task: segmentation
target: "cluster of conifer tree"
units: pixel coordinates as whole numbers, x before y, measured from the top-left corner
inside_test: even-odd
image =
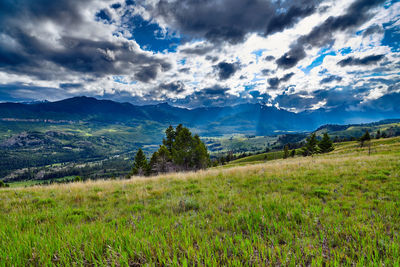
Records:
[[[334,150],[333,141],[332,141],[327,133],[324,133],[323,137],[321,141],[318,141],[315,133],[313,133],[308,137],[307,137],[305,146],[301,149],[301,152],[303,156],[309,156],[318,153],[327,153],[333,150]]]
[[[174,171],[180,171],[195,170],[207,168],[210,164],[210,159],[209,154],[205,145],[197,134],[193,136],[189,129],[180,124],[175,129],[171,126],[168,127],[165,132],[166,136],[163,140],[163,144],[159,147],[158,151],[154,152],[149,162],[148,161],[142,149],[139,149],[135,157],[132,174],[137,175],[152,175],[160,173],[164,173]]]

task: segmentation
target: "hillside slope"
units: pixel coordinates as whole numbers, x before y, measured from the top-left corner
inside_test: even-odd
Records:
[[[134,266],[146,264],[153,265],[260,265],[367,265],[371,263],[390,266],[400,264],[399,236],[400,226],[400,138],[374,140],[373,154],[368,156],[366,149],[359,148],[355,142],[344,143],[331,153],[312,157],[302,157],[231,168],[220,168],[194,173],[171,174],[148,179],[134,178],[128,180],[91,182],[49,186],[0,190],[0,261],[6,265],[129,265]]]

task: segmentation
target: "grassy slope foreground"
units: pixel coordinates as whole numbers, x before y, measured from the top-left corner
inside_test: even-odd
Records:
[[[134,178],[130,180],[89,182],[41,187],[2,189],[0,193],[0,259],[1,265],[106,265],[258,265],[348,265],[357,264],[361,266],[374,264],[389,266],[400,264],[400,138],[375,140],[373,154],[368,156],[366,150],[357,148],[356,143],[342,143],[331,154],[305,158],[301,157],[230,168],[218,168],[196,173],[176,174],[147,179]]]

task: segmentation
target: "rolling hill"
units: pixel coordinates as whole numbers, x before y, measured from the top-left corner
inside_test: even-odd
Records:
[[[356,142],[340,143],[333,152],[312,157],[299,157],[243,166],[216,168],[199,172],[171,174],[150,178],[133,177],[128,180],[89,181],[70,184],[16,188],[0,189],[0,261],[6,265],[26,266],[31,265],[43,266],[48,265],[139,266],[143,265],[202,266],[356,266],[375,265],[396,266],[400,264],[399,237],[400,225],[399,202],[400,138],[396,137],[372,141],[376,150],[369,156],[366,148],[360,148]]]

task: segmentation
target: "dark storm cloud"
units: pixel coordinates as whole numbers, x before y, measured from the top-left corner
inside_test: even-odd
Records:
[[[219,58],[216,56],[209,56],[209,55],[205,57],[205,59],[211,61],[211,62],[215,62],[218,61]]]
[[[180,50],[183,53],[188,54],[201,55],[199,56],[204,55],[208,53],[213,50],[213,46],[207,45],[198,45],[195,47],[191,48],[187,48]]]
[[[183,83],[179,81],[175,81],[175,82],[168,83],[164,83],[159,85],[159,89],[162,90],[169,92],[180,93],[184,92],[185,88],[184,84]]]
[[[190,72],[190,68],[182,68],[178,70],[179,72],[188,74]]]
[[[275,57],[271,55],[267,56],[265,58],[266,61],[271,61],[275,59]]]
[[[376,24],[372,25],[365,30],[363,32],[363,37],[365,37],[372,34],[379,33],[383,33],[384,31],[382,27],[379,25]]]
[[[361,65],[369,65],[378,63],[378,62],[384,58],[384,55],[371,55],[363,58],[355,58],[351,56],[338,62],[337,64],[342,67],[348,66]]]
[[[361,107],[365,109],[369,109],[373,111],[380,110],[378,111],[395,112],[400,112],[400,105],[399,107],[400,99],[400,93],[392,93],[383,96],[375,100],[370,101],[362,104]]]
[[[277,88],[281,82],[286,82],[290,80],[290,78],[294,75],[293,71],[292,73],[288,73],[286,74],[281,78],[276,77],[270,78],[267,81],[271,88]]]
[[[282,68],[287,69],[294,67],[300,60],[306,57],[306,54],[303,47],[297,45],[295,46],[294,46],[286,53],[281,57],[276,60],[277,65]]]
[[[83,87],[83,84],[81,83],[60,83],[59,86],[60,88],[65,89],[72,89],[79,88]]]
[[[273,73],[273,71],[268,69],[263,69],[262,71],[261,69],[261,74],[265,76],[269,75],[269,74]]]
[[[159,84],[156,88],[148,92],[144,98],[146,99],[144,100],[150,101],[155,98],[159,98],[163,99],[168,100],[168,94],[172,93],[175,94],[179,94],[185,91],[185,85],[180,81],[174,81],[170,83],[163,83]]]
[[[204,96],[221,96],[225,95],[229,88],[224,88],[218,85],[216,85],[216,86],[208,88],[203,89],[199,94],[200,94]]]
[[[238,64],[234,63],[220,62],[219,64],[215,66],[218,71],[218,75],[220,80],[225,80],[230,78],[239,68]]]
[[[320,47],[330,43],[334,42],[333,34],[338,31],[347,31],[361,25],[371,17],[370,9],[384,2],[384,0],[357,0],[351,4],[344,15],[334,17],[332,16],[325,20],[321,25],[314,27],[309,34],[301,36],[297,41],[298,42],[292,44],[290,50],[277,60],[276,61],[279,67],[286,69],[293,67],[301,60],[306,57],[305,49],[309,46],[312,47]]]
[[[111,8],[116,9],[122,8],[120,7],[123,6],[119,3],[115,3],[111,5]]]
[[[315,12],[315,8],[314,4],[313,5],[301,7],[297,6],[293,6],[289,8],[287,12],[280,15],[277,15],[272,18],[269,22],[267,28],[265,32],[265,35],[269,35],[273,33],[282,31],[286,28],[292,27],[299,19],[300,18],[308,16]]]
[[[137,72],[137,76],[143,81],[153,79],[157,73],[155,66],[160,66],[160,70],[165,71],[170,69],[171,65],[165,61],[134,50],[132,43],[122,41],[90,40],[84,37],[73,37],[65,33],[74,29],[85,27],[83,15],[80,13],[82,5],[89,5],[93,1],[62,0],[58,1],[44,0],[31,1],[25,0],[0,1],[0,59],[0,70],[10,73],[30,75],[44,80],[61,79],[68,71],[89,74],[95,77],[100,77],[111,74],[129,74]],[[52,22],[62,29],[58,40],[58,48],[51,44],[45,35],[32,34],[27,25],[39,25],[43,22]],[[108,19],[99,13],[101,19]],[[153,68],[149,71],[149,65]]]
[[[288,109],[302,110],[306,110],[311,108],[318,103],[322,101],[326,101],[324,108],[328,109],[332,109],[340,107],[346,108],[350,106],[356,106],[362,102],[365,94],[369,90],[364,89],[342,88],[342,90],[338,90],[334,88],[335,89],[322,90],[318,90],[310,93],[305,91],[292,94],[285,93],[276,97],[275,102],[279,103],[279,106]]]
[[[302,18],[316,12],[319,1],[315,0],[280,1],[250,0],[206,0],[202,1],[194,0],[168,1],[164,0],[160,0],[155,10],[153,11],[155,16],[162,16],[164,20],[169,22],[176,28],[180,30],[188,36],[205,38],[214,43],[218,43],[226,41],[234,44],[244,41],[246,34],[251,32],[255,32],[263,35],[267,35],[281,31],[292,26]]]
[[[323,78],[320,82],[320,84],[324,84],[333,82],[334,81],[341,81],[342,79],[342,77],[334,75],[330,75],[330,76]]]
[[[279,103],[279,106],[286,109],[294,109],[299,110],[312,108],[311,107],[321,101],[316,98],[310,98],[308,94],[305,92],[298,92],[300,93],[291,94],[287,94],[285,93],[281,95],[278,95],[274,100],[275,103]]]
[[[233,95],[229,93],[228,94],[229,88],[223,87],[217,84],[211,87],[204,88],[191,94],[187,96],[183,99],[179,99],[173,103],[177,104],[190,107],[199,107],[220,106],[230,106],[242,103],[248,102],[248,99],[240,96]]]
[[[279,84],[280,82],[279,78],[275,77],[274,78],[270,78],[267,80],[269,84],[272,88],[276,88]]]
[[[157,76],[159,69],[159,65],[151,65],[149,66],[145,66],[134,75],[135,79],[136,79],[142,82],[148,82],[155,79]]]
[[[290,80],[290,78],[294,75],[293,71],[292,73],[288,73],[283,76],[280,80],[281,82],[285,82],[289,80]]]

